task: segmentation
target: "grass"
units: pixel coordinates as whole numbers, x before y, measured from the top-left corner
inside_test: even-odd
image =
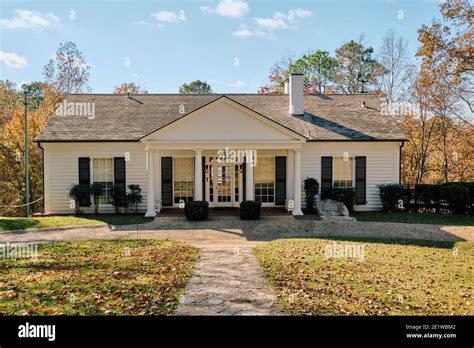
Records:
[[[279,240],[255,247],[254,251],[266,275],[275,289],[284,307],[289,314],[302,315],[474,315],[473,295],[474,291],[474,242],[459,242],[454,244],[438,242],[414,245],[407,241],[345,241],[329,239],[301,239]],[[353,246],[363,246],[362,253],[358,254]],[[335,256],[364,256],[362,257],[326,257]],[[345,254],[339,250],[346,250]]]
[[[33,217],[26,218],[22,217],[0,217],[0,231],[11,230],[22,230],[28,228],[37,228],[56,227],[82,225],[99,224],[122,225],[141,224],[149,222],[153,220],[152,218],[146,218],[142,215],[138,214],[105,214],[101,215],[92,215],[70,216],[55,216]]]
[[[463,226],[474,226],[474,216],[470,215],[453,215],[429,213],[402,213],[396,212],[392,213],[378,212],[359,212],[351,214],[359,221],[388,222],[403,223],[426,224],[448,225]]]
[[[122,240],[118,241],[103,241],[43,244],[39,246],[39,255],[36,260],[30,259],[0,259],[0,315],[164,315],[172,313],[177,306],[179,298],[191,274],[194,263],[199,255],[197,249],[186,244],[167,240]]]

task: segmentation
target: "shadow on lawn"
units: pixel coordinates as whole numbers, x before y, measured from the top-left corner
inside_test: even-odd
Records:
[[[378,224],[354,222],[341,222],[335,223],[312,220],[297,220],[290,216],[271,217],[263,216],[259,221],[245,221],[233,216],[227,216],[218,218],[211,218],[206,221],[191,222],[179,217],[170,218],[166,217],[158,217],[153,223],[138,229],[143,237],[155,238],[157,236],[187,241],[217,240],[222,243],[242,240],[262,242],[292,238],[309,238],[357,241],[372,243],[411,245],[439,248],[451,248],[458,242],[466,241],[462,237],[444,230],[442,226],[422,226],[414,224],[408,229],[395,230],[393,224]],[[131,231],[134,227],[121,229],[121,231]],[[146,236],[147,230],[151,231],[150,235]]]
[[[37,227],[40,223],[40,221],[36,219],[33,218],[29,219],[21,219],[19,218],[17,219],[0,220],[0,228],[4,230],[22,230],[24,229]]]

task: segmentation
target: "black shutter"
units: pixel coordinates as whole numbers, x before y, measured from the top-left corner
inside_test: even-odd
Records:
[[[126,175],[125,162],[125,158],[123,157],[114,157],[114,185],[120,185],[125,191],[126,187]]]
[[[286,157],[281,156],[277,156],[275,159],[275,183],[276,187],[275,198],[275,205],[284,205],[286,198]]]
[[[243,185],[242,200],[245,201],[246,199],[246,172],[247,168],[246,163],[246,157],[244,157],[243,166],[242,177]]]
[[[88,191],[89,191],[90,187],[90,158],[88,157],[80,157],[78,163],[79,163],[78,168],[79,166],[79,185],[84,189]],[[80,202],[80,206],[89,207],[91,204],[91,199],[90,195],[86,195]]]
[[[366,156],[356,156],[356,169],[355,182],[356,200],[356,204],[366,204]]]
[[[206,194],[205,185],[206,180],[205,173],[205,168],[206,164],[205,161],[205,157],[203,155],[202,160],[202,201],[205,201],[206,199],[206,197],[205,192]]]
[[[173,206],[173,181],[172,183],[173,174],[172,163],[173,165],[172,157],[161,157],[161,170],[162,192],[162,206]]]
[[[330,198],[332,189],[332,171],[333,161],[332,157],[321,157],[321,199]]]

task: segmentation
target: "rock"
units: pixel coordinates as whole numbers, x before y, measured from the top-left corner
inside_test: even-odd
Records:
[[[348,216],[350,215],[348,209],[345,205],[344,203],[340,202],[339,201],[337,205],[338,215],[343,216]]]

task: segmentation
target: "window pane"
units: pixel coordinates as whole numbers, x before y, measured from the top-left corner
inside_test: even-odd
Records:
[[[333,157],[333,172],[334,188],[352,188],[353,168],[353,158],[349,157],[345,159],[341,157]]]
[[[194,192],[194,158],[173,158],[173,181],[174,199],[174,203],[176,204],[180,203],[181,200],[185,202],[193,200]]]
[[[258,158],[257,165],[254,169],[255,191],[255,199],[259,200],[263,203],[273,203],[274,201],[275,172],[275,161],[274,157],[266,157],[264,158]]]
[[[113,158],[93,158],[93,182],[102,184],[103,188],[103,194],[98,197],[99,204],[111,204],[112,202],[111,191],[113,183]]]

